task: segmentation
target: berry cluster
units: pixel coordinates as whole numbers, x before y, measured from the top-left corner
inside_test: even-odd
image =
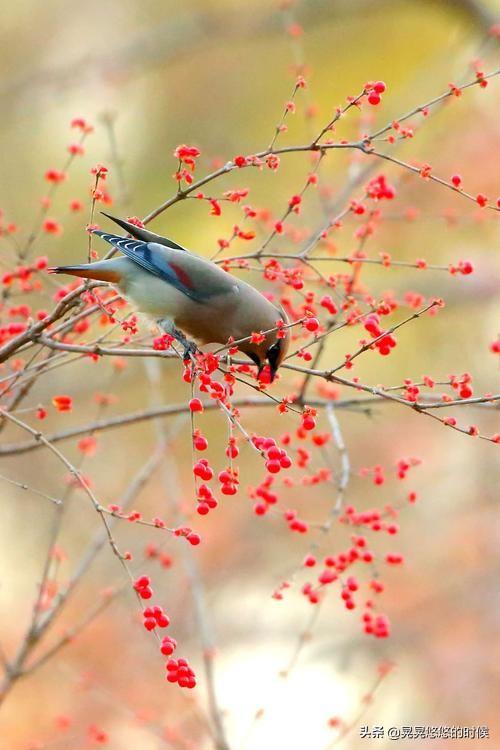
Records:
[[[205,484],[201,484],[198,488],[198,495],[197,499],[198,503],[197,510],[198,514],[204,515],[208,514],[211,509],[215,509],[218,505],[218,503],[211,489]]]
[[[193,688],[196,686],[195,672],[190,668],[186,659],[181,658],[179,659],[169,659],[166,664],[167,674],[167,680],[172,683],[178,683],[180,687]],[[158,628],[162,629],[170,626],[170,618],[167,616],[162,607],[156,605],[154,606],[145,608],[142,613],[144,626],[148,631],[152,631]],[[152,596],[151,581],[148,576],[144,575],[136,579],[133,585],[134,589],[142,599],[148,599]],[[177,647],[177,643],[176,639],[170,636],[163,636],[160,642],[160,651],[162,655],[171,657]]]
[[[233,495],[237,493],[238,489],[239,479],[238,474],[238,470],[231,467],[228,468],[220,472],[218,476],[218,480],[221,485],[220,490],[222,494],[227,495]]]
[[[201,541],[201,537],[189,527],[180,527],[174,530],[175,536],[180,537],[185,537],[189,543],[193,546],[199,545]]]
[[[133,585],[134,589],[138,594],[140,598],[146,600],[152,598],[153,592],[151,586],[151,580],[149,576],[143,575],[135,581]]]
[[[177,646],[177,641],[173,638],[169,636],[162,637],[160,648],[161,653],[166,656],[171,656],[174,652]]]
[[[194,671],[190,667],[187,660],[183,658],[177,659],[169,659],[166,665],[167,675],[167,680],[172,683],[176,683],[181,687],[192,689],[196,686],[196,679]]]
[[[143,623],[146,630],[151,631],[157,627],[162,628],[167,628],[171,621],[160,606],[146,607],[143,611],[144,622]]]
[[[387,182],[385,175],[381,174],[369,181],[366,187],[366,190],[368,197],[378,201],[383,200],[391,200],[395,198],[396,192],[394,187]]]
[[[386,90],[386,84],[382,81],[370,82],[365,83],[364,90],[368,95],[367,100],[373,106],[377,106],[381,101],[381,96]]]
[[[292,462],[286,450],[278,447],[275,439],[267,437],[255,436],[252,439],[253,444],[266,455],[266,460],[265,467],[270,474],[277,474],[283,469],[287,469],[292,466]]]
[[[211,468],[207,459],[200,459],[194,464],[193,469],[193,474],[204,482],[209,481],[213,478],[214,474],[213,469]]]
[[[374,343],[374,345],[382,356],[386,356],[390,354],[392,349],[396,346],[396,340],[393,335],[389,334],[385,335],[383,330],[379,326],[380,321],[379,316],[375,314],[371,314],[365,319],[364,324],[365,329],[368,331],[373,338],[377,339]]]
[[[200,452],[207,450],[208,446],[208,440],[204,437],[199,429],[196,429],[193,435],[193,445],[195,449]]]

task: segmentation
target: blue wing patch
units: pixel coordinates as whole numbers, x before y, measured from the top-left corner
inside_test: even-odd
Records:
[[[194,288],[190,283],[189,275],[174,264],[171,266],[166,258],[162,257],[160,249],[155,249],[150,243],[107,233],[99,230],[92,230],[92,233],[99,236],[104,240],[118,249],[125,255],[144,269],[172,286],[196,302],[204,302],[210,295]]]

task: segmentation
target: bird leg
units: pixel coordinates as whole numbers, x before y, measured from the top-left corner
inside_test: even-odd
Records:
[[[191,359],[191,356],[195,354],[198,350],[197,345],[192,341],[186,338],[180,330],[176,328],[172,320],[166,318],[157,320],[157,323],[161,329],[170,335],[184,347],[183,358],[184,361]]]

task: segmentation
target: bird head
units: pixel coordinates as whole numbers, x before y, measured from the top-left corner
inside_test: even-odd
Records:
[[[239,348],[246,353],[253,361],[257,365],[259,375],[268,363],[270,371],[270,383],[274,381],[278,369],[281,365],[287,353],[289,344],[289,330],[285,329],[283,338],[277,336],[277,332],[273,332],[267,335],[265,340],[258,344],[249,342]]]
[[[266,355],[266,359],[270,367],[271,383],[275,379],[276,373],[282,362],[287,352],[289,343],[289,334],[287,329],[285,338],[277,338],[275,342],[267,349]],[[260,371],[262,368],[262,364],[259,369]]]

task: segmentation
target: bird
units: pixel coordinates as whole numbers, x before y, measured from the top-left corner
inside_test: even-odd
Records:
[[[89,230],[122,252],[121,256],[78,265],[55,266],[48,269],[49,273],[64,274],[112,283],[140,311],[154,318],[161,330],[170,335],[184,347],[184,358],[197,351],[198,345],[235,343],[238,349],[249,357],[257,367],[259,377],[268,363],[271,383],[287,352],[290,338],[286,313],[275,305],[253,286],[235,277],[212,262],[190,251],[173,241],[123,219],[104,214],[132,237],[121,236],[94,228]]]

